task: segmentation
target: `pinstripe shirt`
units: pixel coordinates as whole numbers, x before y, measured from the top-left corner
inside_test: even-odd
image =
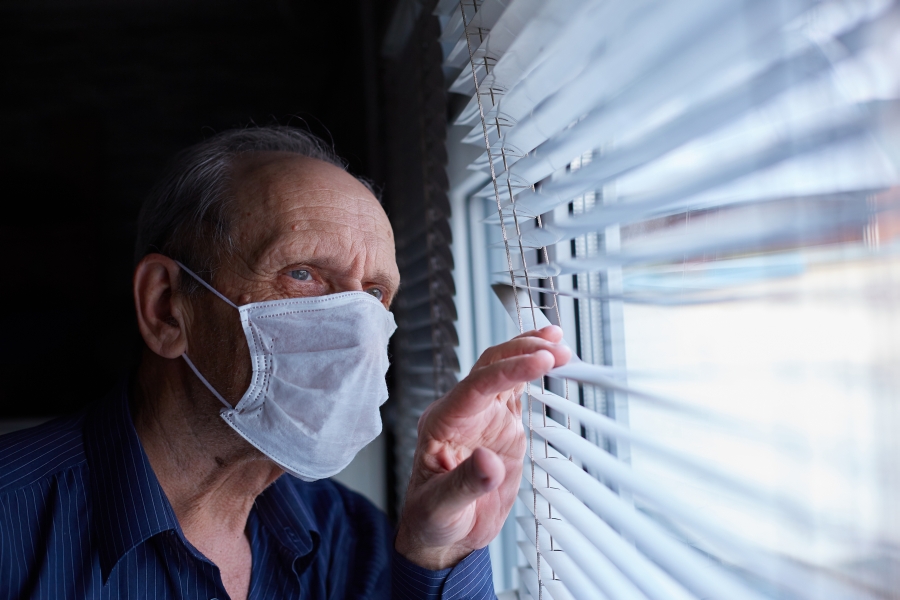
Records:
[[[0,437],[0,600],[39,599],[219,599],[228,598],[217,566],[195,549],[186,538],[142,448],[131,419],[126,385],[122,384],[101,403],[79,415]],[[253,554],[249,599],[300,598],[494,599],[487,548],[473,553],[452,569],[431,572],[407,561],[393,551],[393,534],[385,516],[363,497],[330,480],[307,484],[285,474],[259,496],[249,515],[247,530]]]

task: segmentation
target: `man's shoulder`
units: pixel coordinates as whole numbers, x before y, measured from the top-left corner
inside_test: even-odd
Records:
[[[0,436],[0,495],[21,489],[70,469],[80,466],[86,461],[83,445],[83,427],[84,415],[79,415],[59,418],[35,427]]]

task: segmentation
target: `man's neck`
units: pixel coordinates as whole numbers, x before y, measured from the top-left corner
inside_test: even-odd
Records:
[[[182,361],[167,360],[156,356],[145,356],[135,382],[135,427],[146,454],[188,540],[210,558],[209,549],[244,543],[247,519],[256,497],[282,474],[282,470],[244,440],[218,416],[219,402],[200,384]]]

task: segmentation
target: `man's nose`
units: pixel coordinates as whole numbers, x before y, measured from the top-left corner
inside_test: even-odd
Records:
[[[338,280],[333,283],[333,293],[347,292],[352,291],[362,291],[364,290],[362,278],[349,277]]]

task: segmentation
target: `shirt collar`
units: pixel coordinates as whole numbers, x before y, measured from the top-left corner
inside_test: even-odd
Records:
[[[172,530],[183,536],[173,509],[149,463],[133,424],[127,381],[123,381],[87,415],[84,430],[85,450],[89,467],[89,483],[94,515],[94,526],[99,542],[99,559],[104,583],[120,559],[139,544],[160,533]],[[314,518],[288,475],[283,475],[257,498],[255,508],[261,523],[295,560],[305,556],[311,559],[319,544],[319,533]]]
[[[139,544],[159,533],[170,530],[180,531],[176,516],[151,467],[135,430],[131,415],[127,382],[123,381],[99,404],[87,416],[84,429],[85,450],[89,468],[89,483],[93,509],[95,531],[98,537],[100,566],[104,582],[108,579],[110,572],[122,557]]]
[[[297,490],[296,483],[289,475],[285,474],[280,477],[261,494],[257,497],[255,507],[261,523],[266,529],[289,553],[293,554],[295,560],[304,556],[311,559],[318,547],[320,538],[318,527],[313,516]],[[304,569],[305,565],[295,565],[295,569]]]

